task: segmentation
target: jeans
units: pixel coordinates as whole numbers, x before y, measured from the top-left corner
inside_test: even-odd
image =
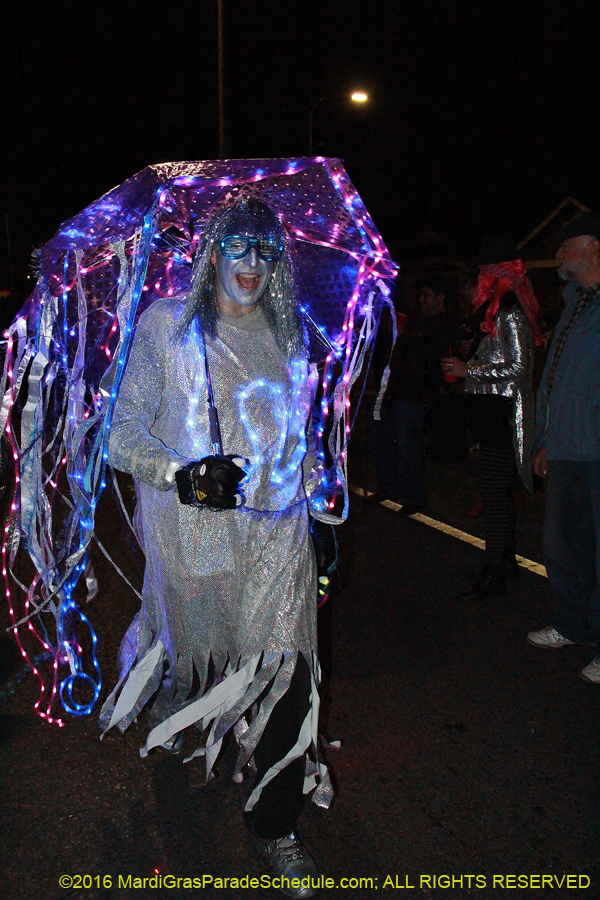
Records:
[[[600,461],[578,462],[550,460],[546,499],[546,509],[544,527],[544,551],[550,589],[555,605],[554,628],[572,641],[591,644],[600,641]]]
[[[400,399],[393,399],[383,404],[381,421],[371,420],[371,437],[379,491],[385,497],[398,502],[421,505],[427,501],[423,480],[423,427],[427,412],[427,405],[420,403],[414,403]]]

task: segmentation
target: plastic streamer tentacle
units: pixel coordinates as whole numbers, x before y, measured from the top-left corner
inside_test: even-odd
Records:
[[[99,498],[106,484],[105,477],[108,455],[108,442],[114,405],[130,347],[137,306],[142,292],[156,217],[154,210],[145,219],[141,234],[136,235],[130,264],[122,242],[113,248],[120,261],[120,283],[123,291],[117,299],[117,311],[120,328],[120,341],[111,367],[104,377],[101,386],[101,393],[107,400],[100,412],[83,412],[84,402],[79,380],[75,381],[73,420],[80,426],[73,430],[70,446],[67,453],[73,468],[71,475],[72,492],[76,500],[79,526],[79,548],[71,558],[72,574],[64,589],[65,595],[60,612],[57,629],[71,672],[60,684],[60,700],[67,711],[79,715],[89,714],[99,695],[101,683],[100,672],[95,651],[96,637],[86,617],[72,599],[72,591],[85,568],[89,545],[93,535],[95,511]],[[78,620],[88,627],[93,641],[92,656],[96,679],[83,672],[79,648],[73,638],[74,626]],[[93,689],[94,695],[92,702],[81,704],[74,699],[73,690],[78,683]],[[83,445],[83,439],[97,423],[97,431],[91,452],[86,456]]]
[[[86,371],[89,352],[88,303],[84,283],[83,250],[64,251],[62,294],[58,297],[49,293],[42,274],[27,317],[19,317],[8,331],[3,378],[3,396],[0,424],[9,430],[15,468],[15,490],[2,545],[3,574],[12,627],[22,655],[40,682],[40,695],[35,707],[41,716],[62,726],[62,720],[51,715],[57,697],[70,714],[87,715],[94,707],[102,685],[96,650],[97,638],[88,617],[80,609],[72,594],[88,563],[90,541],[94,535],[95,508],[104,487],[111,414],[129,349],[137,305],[142,292],[158,207],[157,203],[132,241],[129,257],[123,240],[110,248],[121,264],[116,307],[121,336],[112,363],[99,388],[104,402],[98,406],[91,400]],[[53,658],[51,692],[47,691],[43,674],[32,660],[19,635],[19,626],[23,625]],[[21,537],[36,570],[28,587],[14,574],[13,567]],[[20,417],[20,447],[12,427],[20,389],[26,373],[28,392]],[[27,593],[22,616],[18,617],[11,598],[10,577]],[[70,511],[59,531],[54,520],[53,509],[60,500]],[[76,321],[69,320],[69,293],[77,296]],[[81,642],[91,644],[91,664],[85,669]],[[58,487],[64,472],[68,481],[72,503]],[[44,616],[50,613],[55,623],[55,638],[50,637]],[[51,406],[54,412],[54,431],[48,430]],[[79,635],[81,629],[89,635],[85,642]],[[69,673],[61,677],[61,668],[66,665]],[[81,703],[80,696],[87,694],[92,698]],[[73,265],[76,275],[68,277]]]

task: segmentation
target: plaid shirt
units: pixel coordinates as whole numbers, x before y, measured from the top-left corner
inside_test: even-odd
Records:
[[[547,393],[549,396],[552,390],[557,369],[569,334],[587,306],[593,300],[600,298],[600,282],[586,289],[578,286],[577,291],[579,295],[579,299],[574,309],[572,317],[557,339],[556,343],[551,367],[547,383]]]

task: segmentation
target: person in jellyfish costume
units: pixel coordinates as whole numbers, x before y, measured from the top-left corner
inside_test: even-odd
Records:
[[[318,459],[309,456],[305,491],[302,466],[307,457],[306,428],[312,407],[309,371],[300,316],[281,223],[263,202],[250,198],[227,207],[209,223],[195,260],[190,291],[181,298],[166,298],[150,306],[139,322],[116,403],[109,446],[109,463],[135,477],[138,496],[137,525],[146,560],[142,609],[125,636],[121,656],[123,669],[118,687],[107,699],[100,716],[105,728],[128,725],[151,699],[150,718],[155,724],[142,753],[156,746],[179,750],[185,727],[213,725],[203,752],[209,757],[208,775],[225,733],[242,720],[246,727],[237,729],[240,752],[234,778],[251,759],[256,763],[256,786],[246,805],[246,819],[267,853],[290,860],[285,875],[317,875],[294,833],[302,802],[306,750],[316,746],[318,709],[316,645],[316,569],[308,522],[307,502],[319,481],[311,476]],[[257,702],[256,715],[245,718]]]
[[[41,688],[37,711],[51,722],[58,698],[68,713],[89,714],[102,686],[92,628],[76,597],[85,581],[89,600],[98,593],[90,553],[92,540],[110,557],[93,532],[96,504],[109,479],[126,514],[113,467],[134,475],[137,499],[133,528],[146,559],[141,608],[121,644],[119,682],[101,708],[102,729],[127,728],[145,707],[152,727],[141,756],[156,748],[176,752],[197,736],[189,757],[204,756],[209,777],[225,736],[232,729],[240,747],[234,778],[253,768],[256,776],[244,814],[258,847],[277,873],[311,875],[317,871],[294,830],[303,792],[325,808],[331,800],[331,782],[317,749],[319,671],[315,630],[316,569],[307,513],[328,524],[343,521],[347,514],[347,441],[351,429],[350,391],[363,368],[396,268],[339,161],[311,159],[167,164],[146,169],[70,220],[38,254],[38,288],[8,331],[2,416],[14,450],[15,488],[2,551],[13,629],[24,656],[33,659],[31,640],[54,660],[51,691],[46,689],[44,664],[32,661]],[[9,586],[15,560],[25,548],[36,569],[21,606]],[[92,632],[91,661],[83,658],[88,642],[78,639],[82,629]],[[82,703],[81,688],[93,689],[93,701]]]

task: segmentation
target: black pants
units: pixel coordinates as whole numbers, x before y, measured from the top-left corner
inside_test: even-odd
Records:
[[[308,713],[311,688],[310,669],[304,657],[299,653],[296,668],[288,690],[274,707],[254,754],[257,770],[255,784],[259,783],[269,769],[286,755],[297,741],[301,726]],[[294,830],[303,805],[303,788],[305,769],[305,760],[304,756],[288,764],[279,774],[266,785],[253,809],[243,815],[247,825],[262,839],[274,839],[288,834]]]
[[[501,565],[515,550],[515,528],[516,512],[511,492],[516,468],[514,451],[480,447],[480,493],[484,507],[485,537],[486,541],[485,556],[486,562],[491,566]]]
[[[470,395],[469,400],[473,436],[480,445],[480,494],[483,501],[486,545],[485,555],[486,563],[491,566],[501,565],[509,554],[514,553],[515,540],[514,536],[516,512],[511,492],[516,466],[513,444],[513,400],[497,395]]]

